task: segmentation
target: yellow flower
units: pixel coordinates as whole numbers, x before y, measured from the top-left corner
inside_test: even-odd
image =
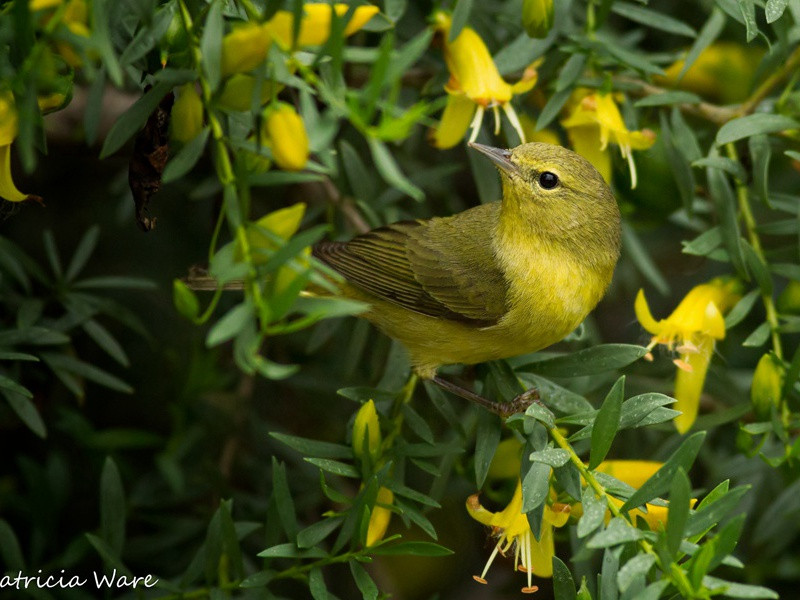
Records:
[[[506,82],[501,76],[484,42],[472,28],[464,27],[456,39],[449,42],[451,16],[443,12],[437,12],[434,17],[436,30],[441,33],[444,41],[444,57],[451,77],[445,89],[448,94],[448,102],[438,128],[434,131],[433,142],[439,148],[450,148],[461,140],[470,126],[473,130],[469,142],[476,140],[486,108],[492,108],[495,115],[495,135],[500,131],[499,111],[501,107],[524,143],[525,137],[518,118],[510,102],[513,96],[529,91],[535,85],[538,75],[533,65],[526,69],[521,80],[513,85]]]
[[[394,497],[392,491],[384,487],[380,487],[377,494],[376,503],[371,512],[367,531],[366,542],[366,546],[370,547],[382,539],[388,527],[391,517],[392,511],[386,506],[391,506]]]
[[[333,5],[320,3],[304,4],[304,12],[295,46],[313,46],[325,44],[330,36],[331,30],[332,12],[336,13],[337,17],[341,18],[347,13],[349,8],[347,4],[339,3]],[[294,22],[293,12],[288,11],[278,11],[272,19],[264,27],[274,40],[285,49],[291,48]],[[351,18],[345,27],[344,32],[345,37],[352,35],[359,30],[374,16],[379,12],[379,7],[368,5],[356,7]]]
[[[785,375],[785,371],[782,361],[775,356],[771,351],[763,355],[759,361],[754,372],[751,387],[751,401],[755,411],[759,418],[769,418],[773,406],[777,408],[780,404]]]
[[[223,38],[221,56],[221,71],[223,76],[250,71],[264,61],[272,40],[264,24],[246,23],[234,29]]]
[[[636,188],[637,178],[635,164],[633,159],[632,150],[642,150],[651,147],[655,141],[655,135],[651,130],[631,131],[627,129],[617,106],[611,94],[590,93],[574,104],[573,110],[567,118],[561,121],[562,126],[566,129],[575,150],[589,160],[608,181],[610,181],[610,159],[605,151],[610,141],[619,146],[621,154],[628,162],[631,175],[631,187]]]
[[[62,5],[66,5],[60,17],[61,21],[73,35],[88,38],[90,34],[89,25],[89,8],[86,0],[49,0],[30,0],[28,5],[30,11],[34,12],[52,9]],[[82,62],[81,58],[68,42],[61,41],[54,43],[61,55],[68,64],[75,68],[81,66]],[[45,15],[41,22],[46,23],[52,15]]]
[[[218,100],[218,104],[222,107],[226,109],[238,111],[250,111],[256,80],[255,76],[244,74],[234,74],[226,82]],[[266,103],[284,87],[280,84],[267,80],[263,80],[261,85],[260,92],[260,103],[262,106]]]
[[[665,70],[665,75],[653,78],[660,85],[667,85],[694,92],[712,101],[717,101],[723,104],[731,104],[745,100],[750,92],[756,71],[764,53],[762,49],[755,48],[732,42],[722,42],[712,43],[702,52],[681,79],[677,79],[685,64],[685,60],[679,60]]]
[[[553,25],[554,19],[554,5],[553,0],[523,0],[522,11],[522,22],[529,36],[535,38],[542,38],[546,37]]]
[[[636,489],[640,488],[664,463],[654,461],[632,460],[609,460],[603,462],[597,467],[597,471],[614,477]],[[645,520],[652,531],[663,530],[667,522],[668,508],[664,506],[659,506],[648,504],[646,513],[638,509],[633,509],[630,513],[633,523],[636,524],[636,519],[641,518]],[[619,508],[623,506],[624,502],[616,498],[610,497],[611,501]]]
[[[284,170],[295,171],[303,169],[308,159],[309,151],[309,142],[303,121],[292,106],[282,103],[268,108],[262,131],[263,135],[269,142],[275,162]]]
[[[173,139],[185,144],[199,134],[203,126],[203,104],[193,82],[181,86],[178,92],[178,96],[172,107],[170,124]]]
[[[298,203],[289,207],[280,209],[269,213],[255,222],[248,230],[247,238],[252,249],[256,251],[253,256],[253,261],[258,264],[266,262],[269,258],[263,250],[269,252],[277,250],[279,244],[275,242],[275,237],[285,241],[289,239],[297,232],[305,212],[306,204]],[[294,281],[298,275],[296,269],[286,263],[277,270],[272,281],[273,295],[279,295],[287,289]],[[308,267],[307,258],[310,254],[310,248],[306,247],[300,254],[299,262],[301,267]]]
[[[357,413],[353,427],[352,444],[355,456],[360,458],[366,454],[374,461],[380,456],[382,439],[378,416],[373,400],[368,400],[361,407]]]
[[[532,585],[532,578],[534,574],[540,577],[552,577],[552,558],[554,554],[553,528],[565,525],[570,515],[570,506],[562,503],[545,504],[539,542],[535,540],[526,515],[522,510],[522,485],[518,480],[514,494],[510,502],[503,511],[494,513],[481,506],[477,494],[471,496],[467,499],[466,506],[469,513],[474,519],[492,528],[493,534],[497,539],[497,543],[480,576],[473,576],[476,581],[483,584],[487,583],[485,576],[498,553],[505,556],[513,547],[514,553],[514,569],[527,573],[527,586],[522,588],[522,593],[534,593],[539,588]]]
[[[680,433],[686,432],[695,421],[701,393],[715,342],[725,337],[724,313],[731,309],[740,297],[740,283],[734,279],[717,278],[693,288],[668,318],[656,321],[651,314],[643,290],[639,291],[635,303],[635,313],[643,328],[653,334],[652,345],[664,344],[671,350],[675,349],[680,357],[674,360],[679,369],[676,379],[675,390],[676,403],[674,408],[683,413],[675,418],[675,425]]]
[[[18,132],[18,119],[13,96],[10,92],[0,92],[0,198],[12,202],[20,202],[28,199],[42,201],[40,197],[26,194],[18,190],[13,181],[11,171],[11,145]]]

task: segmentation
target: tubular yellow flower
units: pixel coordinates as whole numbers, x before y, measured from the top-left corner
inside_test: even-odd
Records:
[[[228,79],[218,100],[219,106],[226,109],[238,111],[250,111],[255,86],[256,84],[256,78],[251,75],[243,74],[235,74]],[[266,103],[281,90],[283,86],[272,81],[264,80],[261,85],[260,92],[260,102],[262,106]]]
[[[485,576],[498,553],[505,556],[513,547],[514,553],[514,569],[527,573],[527,586],[522,588],[522,593],[534,593],[539,587],[531,585],[533,574],[543,578],[552,577],[552,559],[554,552],[553,528],[565,526],[570,514],[570,505],[559,503],[546,504],[544,509],[540,540],[536,541],[532,532],[526,515],[522,511],[522,483],[518,481],[514,494],[510,502],[503,511],[494,513],[486,509],[481,505],[477,494],[471,496],[467,499],[466,506],[470,515],[479,522],[492,527],[492,532],[498,541],[480,576],[473,576],[476,581],[483,584],[487,583]]]
[[[671,350],[676,350],[680,357],[674,360],[679,369],[676,379],[675,390],[676,403],[674,408],[683,413],[675,418],[675,425],[680,433],[686,432],[695,421],[699,405],[699,401],[715,342],[725,337],[725,325],[723,315],[740,299],[740,283],[734,279],[716,278],[711,281],[693,288],[668,318],[656,321],[651,314],[643,290],[639,290],[634,307],[637,318],[646,331],[653,334],[652,345],[664,344]]]
[[[777,408],[780,403],[785,374],[785,370],[782,362],[771,351],[761,357],[755,369],[751,386],[751,401],[755,412],[758,417],[768,419],[773,406]]]
[[[342,17],[347,13],[349,8],[347,4],[339,3],[333,5],[320,3],[305,4],[303,8],[304,12],[295,46],[312,46],[325,44],[330,36],[333,11],[338,17]],[[275,15],[265,26],[266,30],[279,45],[285,49],[291,48],[294,22],[293,12],[287,11],[278,11]],[[345,27],[344,36],[349,36],[361,29],[369,20],[379,12],[379,7],[366,5],[355,8],[351,18]]]
[[[30,199],[42,200],[36,196],[26,194],[17,189],[13,181],[11,171],[11,145],[18,132],[18,119],[13,96],[10,92],[0,92],[0,198],[12,202],[19,202]]]
[[[522,21],[526,31],[530,37],[537,38],[542,38],[546,37],[553,25],[554,17],[554,11],[553,0],[523,0],[522,11]]]
[[[221,56],[221,71],[223,76],[250,71],[264,61],[272,40],[264,24],[246,23],[234,29],[223,38]]]
[[[269,140],[274,160],[281,169],[295,171],[303,169],[308,159],[309,151],[309,142],[303,121],[294,108],[287,104],[281,103],[274,107],[268,107],[262,134]]]
[[[439,148],[453,147],[465,134],[468,128],[472,126],[471,142],[477,137],[485,110],[492,107],[495,115],[495,134],[499,133],[499,111],[501,107],[524,143],[525,136],[515,111],[510,103],[513,96],[527,92],[535,85],[538,75],[533,65],[526,69],[521,80],[513,85],[506,82],[501,76],[484,42],[473,29],[465,26],[456,39],[449,42],[451,16],[443,12],[437,12],[434,17],[436,30],[441,33],[444,41],[444,57],[451,77],[445,89],[448,94],[448,102],[438,128],[434,131],[433,142]]]
[[[369,547],[382,540],[388,527],[391,517],[392,511],[386,506],[390,506],[393,502],[393,492],[386,487],[380,487],[377,494],[376,503],[371,512],[368,527],[366,539],[366,546]]]
[[[590,93],[577,102],[569,116],[560,123],[566,129],[576,151],[590,160],[606,179],[610,181],[610,158],[600,158],[610,142],[619,146],[621,154],[628,162],[631,175],[631,187],[635,189],[637,181],[636,167],[633,159],[632,150],[642,150],[651,147],[655,141],[655,135],[651,130],[631,131],[627,129],[617,106],[611,94]]]
[[[369,400],[362,405],[357,414],[354,422],[352,438],[352,444],[354,453],[356,457],[363,457],[365,454],[370,456],[374,462],[380,457],[382,439],[378,416],[373,400]]]
[[[203,126],[203,105],[194,83],[188,83],[180,87],[177,98],[172,107],[170,123],[173,139],[185,144],[199,134]]]

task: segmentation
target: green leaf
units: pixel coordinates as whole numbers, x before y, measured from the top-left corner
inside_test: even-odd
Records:
[[[722,244],[722,234],[719,227],[715,226],[701,234],[693,240],[689,241],[682,241],[683,248],[682,252],[686,254],[701,256],[707,256]]]
[[[452,15],[451,26],[448,39],[448,43],[452,43],[457,38],[468,21],[473,5],[473,0],[457,0]]]
[[[10,407],[21,421],[35,434],[43,439],[47,437],[47,429],[36,407],[29,399],[31,395],[27,389],[21,388],[26,394],[20,393],[3,385],[5,381],[11,381],[0,374],[0,389]]]
[[[79,243],[67,269],[65,276],[66,281],[72,281],[82,271],[96,246],[99,235],[99,227],[95,225],[87,230]]]
[[[294,503],[289,485],[285,464],[273,457],[272,462],[272,499],[275,503],[276,508],[281,520],[281,525],[289,540],[294,541],[297,537],[299,529]]]
[[[221,81],[221,63],[222,41],[224,29],[224,22],[222,12],[222,1],[214,0],[211,4],[206,17],[200,42],[200,49],[202,57],[202,67],[211,91],[216,91]]]
[[[651,554],[638,554],[629,560],[617,573],[617,584],[620,591],[624,594],[635,581],[640,578],[644,579],[647,573],[655,563],[656,557]]]
[[[758,599],[778,599],[779,595],[772,590],[761,586],[743,584],[721,580],[710,576],[703,577],[703,585],[708,588],[714,593],[717,589],[729,598]]]
[[[750,312],[760,296],[759,290],[755,289],[749,292],[741,298],[725,317],[725,326],[726,330],[731,329],[742,321]]]
[[[585,349],[572,354],[538,360],[521,366],[517,370],[526,371],[532,371],[540,375],[555,377],[573,377],[593,375],[621,368],[636,361],[648,352],[646,347],[624,344],[605,344]]]
[[[741,241],[744,258],[749,270],[753,275],[759,286],[762,295],[771,297],[773,289],[773,285],[770,273],[764,259],[758,255],[750,244],[745,240]]]
[[[329,600],[329,596],[323,576],[322,571],[319,567],[315,567],[310,570],[308,578],[308,583],[309,591],[313,600]]]
[[[784,12],[789,0],[767,0],[765,8],[765,14],[767,23],[771,24],[780,18]]]
[[[715,552],[706,572],[710,572],[722,563],[724,559],[730,555],[734,550],[741,535],[747,515],[742,514],[736,516],[723,527],[714,539],[715,543]]]
[[[606,528],[596,534],[587,542],[586,546],[593,549],[606,548],[625,543],[639,540],[644,538],[644,533],[640,530],[634,527],[624,519],[619,517],[614,517]]]
[[[302,530],[297,535],[297,547],[303,549],[315,546],[331,534],[337,528],[342,524],[343,517],[332,517],[316,522]]]
[[[334,460],[319,458],[311,458],[305,457],[304,460],[314,465],[323,470],[339,476],[354,478],[360,478],[360,474],[358,470],[351,465]]]
[[[275,432],[270,432],[269,435],[304,455],[325,458],[338,458],[353,459],[353,452],[350,446],[315,440],[281,433]]]
[[[102,470],[100,482],[100,525],[101,537],[116,556],[121,556],[125,538],[125,523],[126,519],[125,496],[121,478],[115,462],[111,457],[107,457]]]
[[[199,300],[193,290],[186,285],[181,279],[173,279],[173,304],[180,315],[190,320],[195,320],[199,316],[200,310]]]
[[[737,0],[741,14],[743,18],[746,29],[746,39],[748,43],[755,39],[759,32],[756,22],[755,13],[755,5],[753,0]]]
[[[551,95],[544,107],[542,109],[536,122],[536,131],[540,131],[547,127],[560,112],[566,102],[572,94],[572,88],[566,88]]]
[[[538,462],[533,462],[524,476],[522,480],[522,492],[523,500],[522,513],[528,513],[542,506],[547,498],[549,491],[549,482],[551,467],[546,464]]]
[[[676,557],[684,536],[684,530],[689,516],[691,485],[683,467],[678,467],[670,487],[668,518],[666,528],[666,540],[667,548],[672,557]]]
[[[554,555],[552,558],[553,570],[553,576],[552,576],[554,600],[576,600],[577,594],[574,581],[569,569],[563,561]]]
[[[526,373],[519,373],[519,380],[528,388],[536,389],[539,393],[541,401],[548,407],[563,414],[570,414],[589,410],[593,410],[593,406],[582,396],[549,380],[534,374]],[[538,414],[537,418],[542,415]]]
[[[759,347],[764,345],[770,337],[771,329],[768,322],[763,322],[742,342],[742,346],[749,347]]]
[[[581,499],[583,514],[579,520],[576,533],[579,538],[585,537],[597,529],[604,521],[607,508],[605,501],[596,497],[594,491],[587,485],[583,491]]]
[[[623,252],[629,256],[637,268],[654,287],[662,294],[667,294],[670,288],[668,283],[650,256],[644,245],[635,231],[631,226],[624,222],[622,223],[622,232]]]
[[[531,453],[529,457],[529,461],[542,463],[555,469],[563,466],[569,462],[570,458],[569,453],[562,449],[549,447],[548,448]]]
[[[549,429],[555,428],[555,418],[552,412],[545,407],[535,402],[527,408],[525,413],[526,417],[531,417],[540,422]]]
[[[617,579],[619,568],[619,560],[623,548],[615,548],[607,547],[603,554],[601,570],[599,581],[599,596],[604,600],[618,600],[619,597],[617,585]]]
[[[649,27],[677,35],[693,38],[697,35],[695,30],[681,21],[662,13],[657,12],[639,5],[632,4],[625,2],[615,2],[611,8],[613,12],[630,20]]]
[[[6,520],[0,518],[0,554],[6,567],[6,571],[25,571],[25,563],[21,548],[17,537],[13,530]]]
[[[749,492],[750,486],[740,486],[732,489],[712,502],[707,504],[705,499],[700,505],[697,510],[689,515],[686,526],[685,537],[691,537],[701,534],[722,520],[738,507],[742,498]]]
[[[728,121],[720,128],[716,136],[716,145],[722,145],[755,135],[780,132],[789,129],[795,129],[800,128],[800,122],[782,115],[769,113],[756,113]]]
[[[722,170],[735,177],[743,182],[747,180],[747,176],[743,166],[738,162],[726,157],[718,156],[708,156],[691,162],[693,167],[708,167]]]
[[[353,578],[358,588],[362,595],[363,600],[377,600],[379,591],[377,586],[369,574],[361,565],[358,561],[354,560],[348,561]]]
[[[83,330],[110,356],[122,366],[128,367],[130,363],[123,347],[112,335],[109,331],[94,319],[90,319],[82,324]]]
[[[586,55],[582,53],[575,53],[567,60],[562,68],[556,81],[555,91],[560,92],[572,88],[572,85],[583,72],[586,61]]]
[[[705,432],[697,432],[687,438],[662,466],[659,470],[655,473],[637,490],[627,500],[620,510],[624,512],[645,504],[668,490],[674,476],[680,467],[687,473],[697,455],[705,437]]]
[[[439,557],[452,555],[453,551],[436,543],[417,541],[410,541],[378,546],[370,549],[371,554],[375,555],[394,556],[407,555],[416,556]]]
[[[699,33],[688,53],[684,62],[684,66],[678,76],[678,82],[682,79],[685,74],[691,67],[700,55],[709,45],[715,41],[722,31],[724,27],[726,19],[724,13],[718,8],[714,8],[710,16]]]
[[[701,102],[702,98],[693,93],[684,91],[676,90],[656,94],[644,97],[634,102],[634,107],[639,108],[652,107],[686,103],[691,104],[696,104]]]
[[[769,193],[769,165],[771,157],[771,147],[768,135],[753,135],[748,139],[748,144],[753,164],[752,168],[753,178],[753,186],[754,190],[761,200],[770,206]]]
[[[203,154],[210,132],[209,126],[205,128],[187,143],[181,149],[167,164],[162,176],[162,183],[165,184],[179,179],[188,173],[195,165]]]
[[[56,372],[61,371],[76,375],[108,388],[124,393],[130,394],[134,391],[132,387],[120,379],[95,366],[74,357],[68,355],[51,353],[48,352],[41,355],[42,360]]]
[[[748,279],[744,263],[743,252],[741,246],[741,239],[738,226],[738,217],[736,200],[728,178],[719,169],[706,168],[709,189],[711,193],[720,223],[722,238],[725,247],[737,272],[744,278]]]
[[[478,421],[476,431],[476,441],[474,461],[474,465],[476,481],[476,486],[479,490],[483,485],[502,433],[500,420],[493,414],[488,411],[483,410],[478,413]]]
[[[619,428],[622,402],[623,401],[625,376],[621,376],[615,383],[607,395],[597,414],[592,431],[589,468],[594,469],[604,460],[609,450]]]
[[[162,82],[156,84],[117,119],[105,139],[100,155],[101,159],[106,158],[118,150],[142,128],[149,117],[166,95],[172,91],[173,83]]]
[[[299,550],[294,543],[285,543],[270,547],[258,553],[257,556],[261,558],[308,558],[321,559],[327,557],[327,553],[319,548],[312,548],[304,550]]]
[[[91,3],[92,17],[91,21],[92,25],[92,30],[91,35],[102,60],[102,64],[117,88],[123,88],[123,73],[113,46],[109,30],[109,23],[112,22],[109,15],[109,8],[116,11],[116,4],[108,0],[98,0]]]
[[[374,138],[370,137],[368,141],[375,166],[382,177],[387,183],[407,195],[418,201],[422,201],[425,196],[423,191],[412,183],[402,172],[398,166],[394,158],[384,143]]]
[[[238,335],[253,318],[252,309],[251,305],[247,301],[239,304],[226,313],[211,329],[206,338],[206,346],[210,348],[225,342]]]

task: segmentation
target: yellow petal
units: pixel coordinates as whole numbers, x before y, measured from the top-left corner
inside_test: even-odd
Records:
[[[521,458],[522,444],[515,436],[504,440],[498,444],[487,473],[487,477],[491,479],[512,479],[519,476],[521,465]]]
[[[271,37],[264,25],[253,23],[247,23],[236,28],[223,38],[221,58],[221,68],[223,76],[250,71],[264,61],[271,42]]]
[[[694,423],[698,412],[699,402],[715,342],[710,338],[705,336],[695,342],[698,349],[697,353],[683,355],[683,360],[692,368],[691,373],[680,368],[677,372],[675,386],[675,395],[676,402],[671,408],[679,411],[683,414],[676,416],[674,422],[679,433],[684,433],[689,430]]]
[[[504,103],[509,101],[513,94],[511,86],[503,80],[484,42],[474,30],[468,27],[464,27],[458,37],[450,43],[449,38],[451,17],[445,13],[440,12],[435,15],[436,27],[444,35],[444,57],[455,86],[451,86],[463,91],[471,100],[485,107],[493,103]]]
[[[716,339],[724,339],[725,335],[725,321],[720,311],[713,301],[709,301],[704,311],[703,328],[703,332]]]
[[[280,104],[275,108],[269,109],[264,124],[264,134],[269,140],[274,160],[280,168],[290,171],[302,170],[307,162],[309,153],[309,142],[303,121],[293,108],[286,104]]]
[[[301,22],[296,46],[311,46],[324,44],[330,36],[331,29],[332,11],[340,18],[348,12],[348,5],[340,3],[333,5],[318,3],[304,5],[304,14]],[[284,48],[291,48],[294,20],[293,13],[289,11],[278,11],[265,26],[274,39]],[[355,9],[350,20],[344,29],[344,35],[349,36],[362,28],[380,10],[375,6],[360,6]]]
[[[13,95],[9,92],[0,92],[0,146],[7,146],[11,144],[16,137],[18,132],[18,118]]]
[[[392,491],[382,486],[378,491],[376,499],[376,504],[372,510],[369,521],[366,540],[366,546],[371,546],[382,539],[388,527],[391,517],[391,510],[378,504],[391,505],[393,501],[393,495]]]
[[[238,111],[250,111],[256,79],[254,76],[245,74],[235,74],[228,79],[219,98],[218,103],[222,108]],[[263,80],[261,85],[260,94],[260,100],[262,106],[283,89],[283,85],[267,80]]]
[[[493,519],[496,514],[484,508],[480,503],[478,494],[473,494],[467,498],[466,504],[466,508],[470,516],[478,522],[488,526],[491,525]]]
[[[606,182],[611,183],[612,169],[611,158],[609,152],[601,147],[599,132],[599,127],[595,124],[583,125],[572,126],[567,129],[568,136],[573,149],[579,154],[588,160],[603,177]]]
[[[656,321],[653,317],[648,306],[643,289],[640,289],[636,298],[634,308],[637,319],[646,331],[654,335],[658,335],[662,331],[663,327],[660,322]]]
[[[552,566],[552,559],[555,554],[553,530],[553,526],[543,522],[541,531],[540,540],[537,542],[531,534],[530,547],[531,552],[530,561],[532,571],[536,576],[547,578],[552,577],[553,573]]]
[[[12,178],[10,160],[11,144],[0,146],[0,198],[13,202],[20,202],[28,199],[29,195],[23,193],[18,190],[15,185]]]
[[[655,461],[633,460],[608,460],[601,463],[596,470],[614,477],[619,480],[637,489],[641,487],[664,463]]]
[[[368,453],[374,460],[379,457],[382,438],[380,428],[378,415],[373,400],[370,399],[361,406],[355,418],[352,436],[352,445],[355,456],[359,458]]]
[[[37,11],[55,7],[62,4],[63,0],[30,0],[29,5],[29,11]]]
[[[172,137],[181,143],[185,143],[194,138],[203,128],[203,105],[194,83],[187,83],[179,88],[178,96],[173,105],[171,113],[170,125]]]
[[[441,122],[434,132],[433,137],[434,144],[437,148],[444,149],[450,148],[458,144],[464,137],[474,116],[476,105],[463,94],[454,93],[448,95],[448,101],[442,116]]]
[[[306,207],[306,203],[298,203],[288,207],[273,211],[256,221],[256,225],[271,232],[282,239],[287,240],[296,233],[304,216]]]

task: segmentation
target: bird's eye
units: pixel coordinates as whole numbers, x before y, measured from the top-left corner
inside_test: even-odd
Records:
[[[549,171],[545,171],[540,174],[539,179],[539,183],[542,188],[548,190],[555,188],[558,185],[559,179],[557,175]]]

